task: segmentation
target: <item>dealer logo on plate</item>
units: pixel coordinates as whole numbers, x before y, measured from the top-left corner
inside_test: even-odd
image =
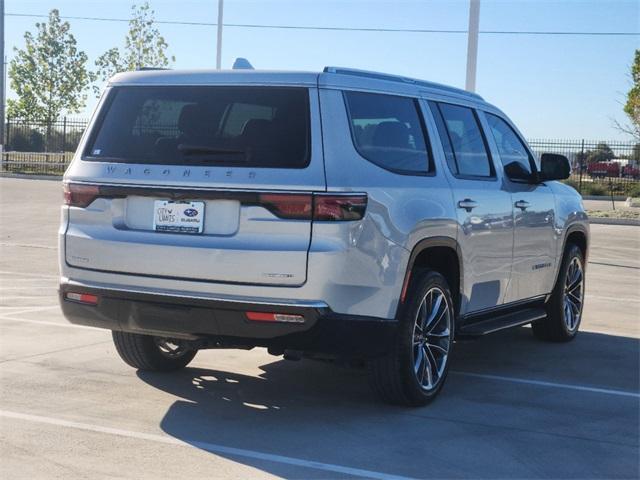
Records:
[[[198,215],[198,211],[197,210],[192,208],[187,208],[189,209],[185,209],[183,213],[187,216],[190,217],[194,217]]]

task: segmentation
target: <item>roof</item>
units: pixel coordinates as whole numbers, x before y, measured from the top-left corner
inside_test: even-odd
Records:
[[[293,85],[319,86],[329,88],[360,88],[368,90],[420,96],[424,92],[449,97],[453,97],[473,102],[484,102],[481,96],[461,89],[441,84],[397,75],[339,67],[327,67],[321,72],[252,70],[185,70],[145,69],[137,71],[119,73],[110,79],[111,85],[210,85],[214,84]]]

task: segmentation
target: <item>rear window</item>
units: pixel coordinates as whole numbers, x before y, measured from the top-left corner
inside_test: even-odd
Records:
[[[275,168],[304,168],[309,164],[310,148],[308,91],[303,88],[258,87],[231,87],[221,86],[197,87],[168,86],[164,87],[115,87],[110,92],[84,154],[84,160],[150,164],[236,166]]]
[[[357,150],[367,160],[385,169],[404,174],[424,174],[433,171],[432,164],[427,145],[427,139],[416,99],[390,95],[348,91],[344,93],[354,142]]]

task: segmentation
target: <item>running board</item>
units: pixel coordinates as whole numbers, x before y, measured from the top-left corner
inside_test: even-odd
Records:
[[[476,337],[496,332],[505,329],[524,325],[546,317],[546,310],[542,307],[532,307],[501,314],[497,312],[493,316],[488,318],[487,314],[483,315],[479,320],[475,321],[471,318],[467,319],[465,323],[460,328],[457,334],[460,337]]]

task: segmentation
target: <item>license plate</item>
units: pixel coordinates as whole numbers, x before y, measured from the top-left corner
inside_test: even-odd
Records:
[[[171,201],[158,200],[154,202],[154,210],[153,227],[155,231],[163,232],[184,233],[198,234],[202,233],[204,224],[204,202]]]

